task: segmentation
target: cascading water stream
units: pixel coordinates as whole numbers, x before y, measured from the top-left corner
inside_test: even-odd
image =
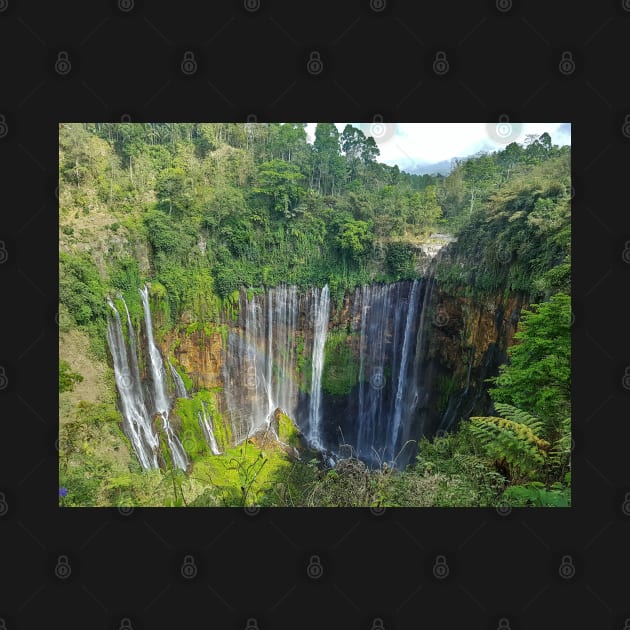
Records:
[[[151,314],[148,297],[148,287],[146,286],[140,290],[144,310],[147,341],[153,385],[155,411],[162,419],[163,427],[172,456],[173,464],[182,470],[186,470],[188,466],[188,458],[181,443],[175,434],[169,421],[170,403],[166,388],[166,374],[160,353],[154,341]]]
[[[242,290],[239,297],[240,303],[238,330],[229,330],[223,373],[227,414],[230,419],[234,443],[239,443],[256,432],[273,426],[271,421],[278,408],[291,417],[296,418],[298,395],[296,340],[300,303],[296,286],[281,285],[262,293]]]
[[[128,308],[124,299],[121,294],[119,299],[120,299],[124,305],[126,314],[129,345],[130,351],[130,358],[132,369],[132,377],[140,392],[141,395],[142,393],[140,386],[141,380],[138,362],[137,346],[136,341],[136,334],[132,324]],[[145,402],[142,400],[143,406]]]
[[[407,313],[400,366],[398,373],[398,378],[391,434],[390,433],[389,453],[391,461],[395,458],[399,435],[403,408],[403,397],[405,386],[409,384],[406,378],[408,358],[413,332],[413,325],[417,302],[417,297],[418,281],[414,279],[408,300]]]
[[[313,318],[314,324],[311,389],[309,413],[309,427],[308,440],[310,444],[319,449],[323,448],[321,433],[322,412],[321,408],[322,396],[322,378],[325,355],[324,351],[328,329],[329,313],[329,288],[327,284],[321,290],[313,288]]]
[[[169,359],[169,365],[171,373],[175,387],[176,394],[178,398],[189,398],[183,380],[180,375],[172,364]]]
[[[383,413],[384,399],[392,385],[388,382],[387,367],[392,368],[387,362],[387,346],[392,344],[391,319],[393,308],[391,296],[393,285],[363,286],[363,309],[361,335],[361,366],[359,394],[358,433],[356,444],[356,449],[359,456],[370,461],[383,455],[377,447],[382,446],[387,420]]]
[[[417,439],[421,396],[426,394],[424,380],[424,355],[428,333],[428,308],[434,283],[431,277],[426,280],[405,281],[389,284],[378,283],[358,287],[345,299],[347,336],[333,347],[337,353],[328,360],[325,351],[330,319],[330,294],[328,285],[299,294],[295,286],[280,285],[262,292],[240,290],[238,320],[229,328],[223,363],[223,394],[219,401],[221,413],[229,425],[230,444],[238,444],[258,432],[275,428],[274,416],[279,408],[295,422],[312,448],[346,457],[349,451],[336,449],[338,437],[352,447],[351,453],[373,466],[386,462],[398,465],[399,452],[410,438]],[[159,441],[150,421],[155,414],[159,415],[175,468],[187,469],[189,459],[169,420],[171,405],[166,383],[171,378],[177,398],[189,398],[181,376],[169,360],[165,363],[155,342],[147,286],[140,290],[145,317],[147,366],[151,380],[144,398],[138,365],[136,335],[125,303],[130,352],[127,356],[118,313],[110,302],[114,315],[109,322],[108,337],[114,359],[125,429],[144,468],[156,467]],[[353,353],[351,360],[358,363],[358,378],[343,395],[323,391],[323,384],[331,381],[325,370],[353,370],[345,364],[336,363],[348,352]],[[212,420],[205,407],[198,414],[199,425],[212,454],[220,454]],[[122,377],[129,374],[132,395],[124,391]],[[299,380],[308,373],[309,384]]]
[[[218,446],[214,433],[212,423],[207,414],[206,406],[202,402],[202,409],[198,413],[199,423],[202,429],[202,431],[207,442],[210,447],[211,451],[214,455],[219,455],[221,452]]]
[[[115,380],[120,399],[121,412],[123,419],[123,428],[131,443],[140,463],[144,469],[158,468],[157,453],[159,445],[159,440],[153,429],[151,419],[146,409],[135,355],[132,351],[131,370],[124,338],[121,319],[118,311],[112,301],[107,301],[114,315],[108,321],[108,343],[113,358]],[[128,325],[128,335],[133,350],[135,347],[134,332],[129,320]]]
[[[274,318],[273,305],[273,290],[269,289],[268,293],[267,308],[267,337],[266,374],[267,408],[267,412],[265,420],[266,426],[269,427],[276,407],[273,398],[273,360],[274,356],[273,351],[273,322]]]
[[[410,380],[412,385],[406,398],[407,405],[411,414],[417,413],[418,408],[426,405],[428,393],[425,382],[425,354],[428,343],[429,327],[427,324],[427,316],[429,312],[432,299],[433,290],[435,286],[435,266],[432,265],[429,269],[429,273],[427,278],[424,283],[424,292],[417,331],[412,375]],[[410,438],[408,430],[403,433],[401,440],[405,442]],[[420,435],[424,434],[424,428],[420,427]]]

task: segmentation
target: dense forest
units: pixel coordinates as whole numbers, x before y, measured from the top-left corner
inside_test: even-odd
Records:
[[[357,127],[318,123],[313,143],[307,141],[305,124],[245,123],[66,123],[59,128],[60,503],[64,505],[249,506],[566,506],[570,504],[570,196],[570,148],[554,146],[548,133],[454,162],[450,175],[413,175],[379,162],[379,145]],[[410,301],[417,290],[429,313],[434,298],[465,301],[470,311],[489,300],[517,297],[524,306],[513,319],[514,334],[500,364],[489,365],[475,408],[483,413],[459,414],[446,430],[424,430],[404,468],[366,461],[355,453],[324,455],[283,408],[269,416],[275,437],[252,435],[238,440],[227,415],[216,365],[192,372],[184,367],[183,352],[208,356],[215,343],[224,357],[244,325],[243,304],[278,305],[279,287],[289,286],[301,294],[311,290],[320,308],[329,290],[331,319],[320,349],[322,395],[335,402],[351,390],[363,392],[365,377],[353,373],[359,334],[340,323],[358,287],[394,287]],[[162,358],[175,372],[170,417],[186,452],[186,465],[178,468],[168,453],[169,435],[157,429],[159,466],[146,470],[139,463],[121,417],[120,380],[112,360],[112,312],[121,313],[122,344],[138,353],[143,384],[151,381],[149,350],[145,350],[148,311]],[[302,398],[315,396],[317,341],[305,334],[282,348],[282,360],[312,343],[312,358],[295,359]],[[452,403],[458,381],[440,376],[439,414]],[[424,255],[437,232],[453,238],[432,260]],[[433,322],[444,335],[447,327],[418,315],[430,349]],[[268,386],[281,378],[270,360]],[[401,340],[406,312],[395,311]],[[148,284],[147,303],[140,292]],[[453,340],[463,352],[464,339]]]

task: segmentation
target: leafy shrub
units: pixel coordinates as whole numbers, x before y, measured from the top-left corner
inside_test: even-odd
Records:
[[[59,365],[59,393],[73,390],[75,384],[83,381],[83,376],[80,374],[72,371],[68,362],[64,360],[60,360]]]

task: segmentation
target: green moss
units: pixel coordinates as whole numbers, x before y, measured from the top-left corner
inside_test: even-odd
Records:
[[[226,421],[218,409],[217,396],[219,389],[208,393],[209,395],[207,399],[206,409],[211,419],[214,433],[219,449],[223,451],[231,445],[233,441],[232,429],[230,423]]]
[[[236,322],[238,318],[239,308],[240,303],[239,300],[239,290],[235,290],[225,297],[221,303],[221,307],[223,312],[227,318],[234,322]]]
[[[169,360],[175,368],[177,372],[181,377],[185,387],[188,392],[192,390],[193,386],[193,382],[191,378],[187,374],[175,358],[174,356],[171,356]],[[177,343],[173,348],[177,347]]]
[[[218,495],[223,504],[229,506],[259,505],[264,503],[265,497],[273,488],[278,479],[283,478],[291,467],[291,463],[283,451],[273,449],[263,451],[247,441],[238,446],[228,449],[222,455],[205,458],[195,464],[192,474],[194,478],[210,485],[213,489],[212,493]]]
[[[300,432],[290,417],[283,413],[278,414],[278,436],[281,441],[298,449],[301,445],[300,438],[299,439]]]
[[[224,451],[232,443],[232,435],[231,428],[224,420],[223,415],[219,414],[215,391],[202,390],[194,393],[190,399],[178,399],[172,413],[181,420],[181,437],[183,446],[193,462],[207,456],[212,456],[210,448],[206,441],[204,434],[199,422],[199,413],[203,413],[204,408],[213,428],[214,435],[220,450]]]
[[[325,348],[325,358],[322,379],[322,389],[330,395],[348,395],[358,382],[359,374],[359,367],[351,346],[352,336],[343,331],[330,331],[327,337]]]
[[[451,375],[441,375],[437,377],[435,386],[437,393],[437,408],[440,413],[445,410],[448,404],[448,402],[455,388],[455,378]]]

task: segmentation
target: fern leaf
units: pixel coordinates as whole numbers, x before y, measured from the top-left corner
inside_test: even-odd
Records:
[[[533,429],[526,424],[495,416],[483,417],[470,417],[469,430],[473,436],[477,438],[485,450],[487,455],[498,461],[506,461],[513,470],[523,473],[534,471],[545,462],[550,446],[549,442],[539,437]],[[509,415],[515,415],[511,409]],[[525,419],[531,422],[531,416]],[[532,423],[535,429],[537,429],[536,423]]]

